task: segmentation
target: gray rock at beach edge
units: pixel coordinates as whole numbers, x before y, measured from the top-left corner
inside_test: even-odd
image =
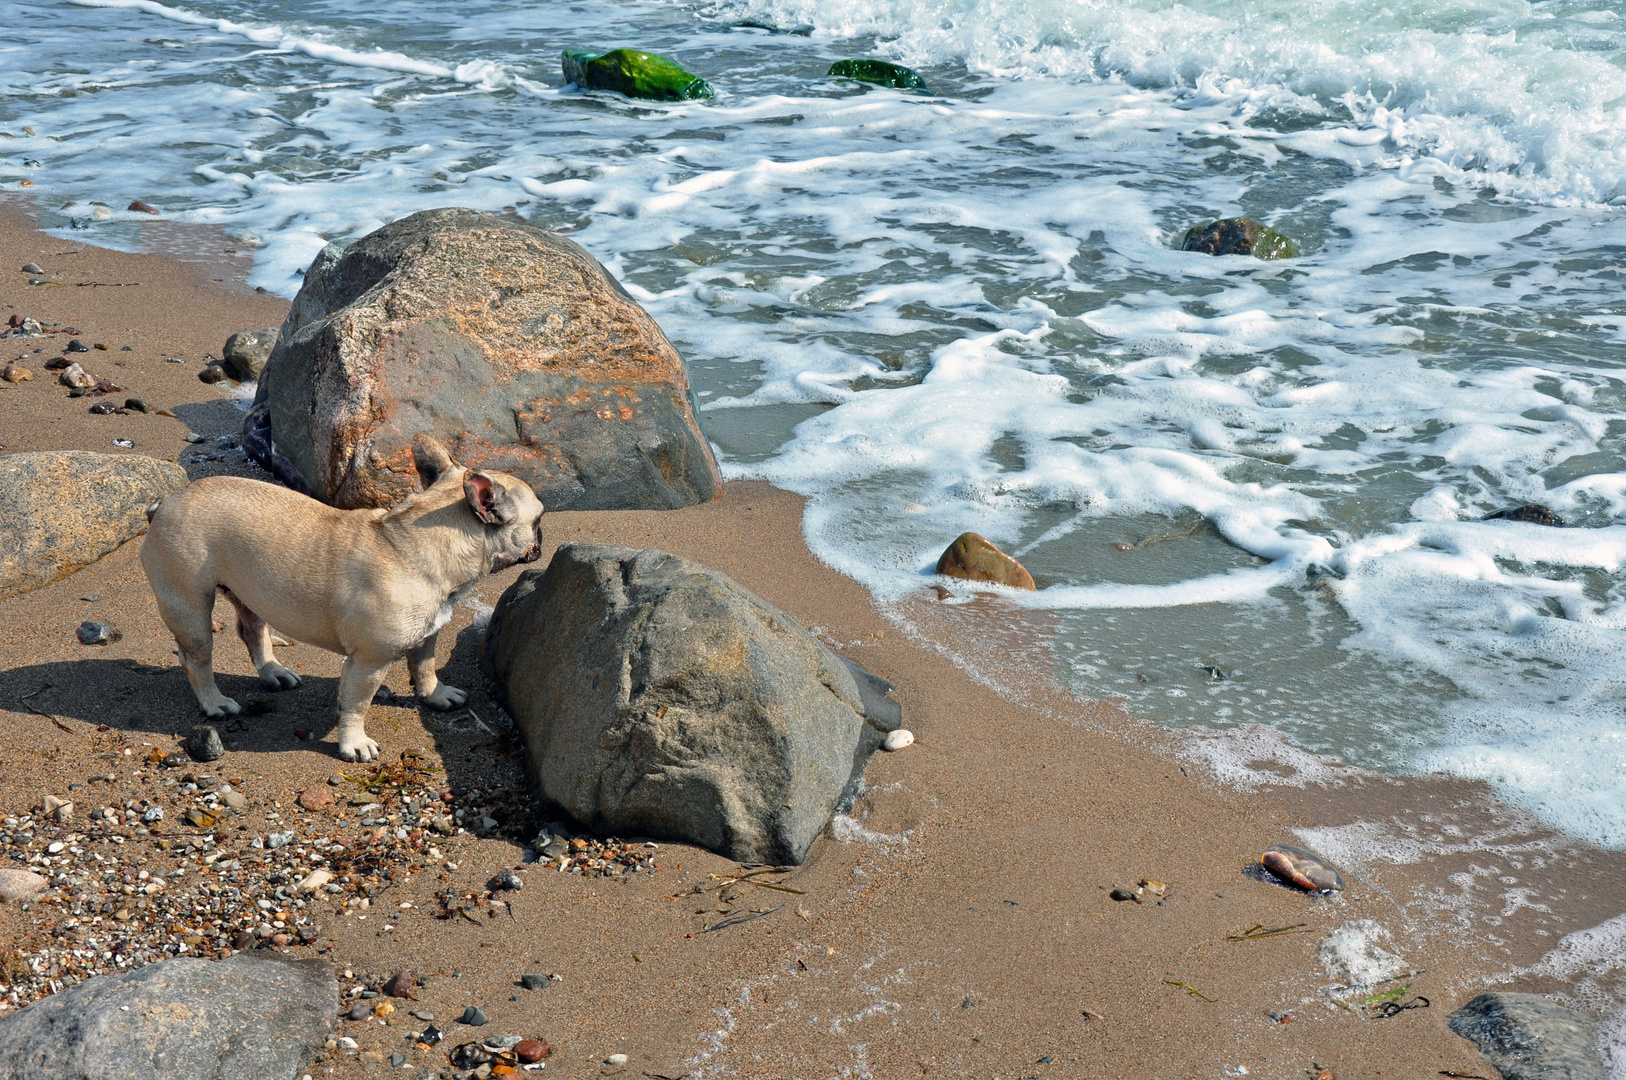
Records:
[[[899,727],[903,714],[887,683],[837,655],[785,615],[716,570],[655,550],[567,543],[544,570],[528,570],[503,594],[490,621],[482,651],[482,668],[526,739],[528,773],[542,796],[590,828],[615,835],[645,835],[692,843],[736,860],[777,865],[799,864],[888,732]]]
[[[276,344],[280,327],[242,330],[229,336],[222,351],[221,366],[230,377],[238,381],[253,381],[259,378]]]
[[[112,551],[147,528],[146,507],[187,484],[186,473],[176,464],[138,455],[107,455],[81,451],[51,451],[12,454],[0,458],[0,535],[7,539],[0,547],[0,598],[16,595],[64,578]]]
[[[38,1080],[43,1077],[71,1077],[80,1080],[295,1080],[329,1038],[337,1017],[338,982],[325,960],[289,959],[272,952],[242,953],[220,963],[190,958],[171,959],[122,974],[97,977],[71,987],[0,1020],[0,1080]]]
[[[1479,995],[1450,1015],[1449,1026],[1454,1033],[1477,1044],[1482,1054],[1497,1068],[1505,1080],[1610,1080],[1599,1049],[1597,1031],[1591,1018],[1534,993],[1491,992]]]
[[[284,484],[343,508],[389,506],[419,487],[410,444],[417,433],[433,435],[465,466],[505,471],[528,482],[549,509],[670,509],[712,500],[721,489],[721,476],[699,421],[685,363],[655,322],[588,251],[552,232],[469,209],[443,208],[405,216],[342,248],[331,244],[311,264],[262,376],[243,429],[243,450]]]

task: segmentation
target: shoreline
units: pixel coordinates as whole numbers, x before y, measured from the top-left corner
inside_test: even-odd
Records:
[[[436,1012],[476,1000],[501,1028],[537,1033],[556,1045],[549,1075],[593,1076],[608,1053],[631,1053],[630,1074],[792,1076],[810,1068],[883,1076],[1213,1075],[1243,1065],[1254,1076],[1300,1077],[1316,1063],[1342,1077],[1488,1071],[1475,1048],[1445,1028],[1447,1014],[1509,968],[1534,965],[1563,935],[1605,922],[1626,856],[1560,840],[1497,803],[1482,782],[1349,774],[1333,784],[1234,791],[1191,767],[1175,735],[1064,691],[1048,676],[1042,620],[1007,619],[992,602],[950,607],[919,599],[878,606],[860,586],[816,561],[801,540],[802,499],[759,482],[730,482],[717,502],[684,510],[547,514],[545,544],[576,540],[658,547],[721,569],[896,686],[917,746],[872,760],[850,823],[823,839],[788,881],[806,894],[793,906],[722,934],[704,934],[700,885],[733,864],[682,845],[661,845],[661,873],[635,881],[548,875],[518,894],[501,930],[418,917],[395,933],[325,914],[321,942],[339,968],[386,976],[403,967],[435,973]],[[137,452],[174,461],[187,426],[210,438],[235,434],[236,405],[196,379],[200,359],[236,330],[279,322],[286,301],[213,282],[200,266],[59,241],[0,203],[0,238],[13,266],[0,266],[0,305],[78,327],[110,349],[87,354],[136,392],[178,416],[91,416],[35,362],[34,381],[0,391],[0,451],[111,448],[112,437],[132,438]],[[124,746],[166,746],[197,721],[130,543],[74,576],[0,603],[0,810],[11,815],[96,773]],[[330,732],[336,657],[294,647],[308,681],[238,733],[223,767],[244,778],[251,824],[338,769]],[[1327,1003],[1317,948],[1330,930],[1360,918],[1383,924],[1433,1006],[1377,1023]],[[1346,836],[1352,853],[1382,848],[1383,839],[1352,824],[1380,825],[1416,846],[1416,861],[1341,864],[1352,886],[1338,901],[1313,899],[1242,876],[1266,845],[1297,840],[1294,827]],[[519,773],[477,729],[459,730],[415,709],[376,706],[370,723],[386,757],[423,745],[453,783],[514,787]],[[520,855],[510,840],[458,838],[457,869],[422,873],[400,891],[425,908],[437,890],[473,889]],[[443,636],[441,663],[480,713],[490,706],[475,674],[477,612],[461,606]],[[100,280],[140,280],[138,289],[31,287],[15,267],[46,254]],[[25,943],[49,937],[40,914],[0,905],[0,939]],[[1164,904],[1112,903],[1106,892],[1147,876],[1170,885]],[[107,647],[80,647],[72,629],[93,610],[124,633]],[[509,987],[533,962],[566,977],[540,999]],[[1255,923],[1273,927],[1303,922],[1308,932],[1255,943],[1226,940]],[[216,655],[224,685],[251,672],[230,634]],[[187,466],[190,475],[252,470],[230,456]],[[396,1030],[341,1024],[344,1034],[399,1046]],[[310,1071],[359,1076],[367,1065],[340,1054]],[[472,595],[491,605],[519,569],[484,582]],[[1504,866],[1520,849],[1556,855],[1551,866]],[[1502,914],[1492,901],[1523,886],[1527,901]],[[1500,833],[1516,850],[1510,857],[1481,842]],[[1529,977],[1503,989],[1559,989]],[[21,707],[23,695],[70,730]],[[121,660],[164,670],[136,674]],[[386,683],[406,687],[400,665]]]

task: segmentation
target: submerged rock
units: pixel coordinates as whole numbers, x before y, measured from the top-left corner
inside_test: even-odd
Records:
[[[1267,260],[1298,257],[1300,253],[1297,244],[1268,226],[1249,218],[1232,218],[1192,227],[1186,234],[1182,246],[1185,251],[1206,253],[1212,255],[1248,255]]]
[[[418,433],[438,438],[461,466],[508,472],[528,483],[549,509],[671,509],[711,500],[722,487],[718,469],[699,425],[684,362],[653,320],[588,251],[545,230],[468,209],[448,208],[407,215],[344,248],[330,244],[310,267],[262,377],[243,429],[243,449],[284,484],[342,508],[389,506],[420,488],[411,444]]]
[[[1318,854],[1305,848],[1288,844],[1279,844],[1267,849],[1260,861],[1273,875],[1305,891],[1329,893],[1343,891],[1345,884],[1339,871]]]
[[[0,458],[0,558],[0,599],[61,579],[98,559],[147,528],[145,510],[150,504],[187,484],[186,473],[176,464],[136,455],[108,455],[79,451],[54,451],[13,454]]]
[[[936,565],[936,574],[972,581],[984,581],[1025,590],[1036,590],[1036,585],[1030,573],[1017,560],[1005,553],[979,534],[966,532],[956,539],[941,555]]]
[[[560,55],[564,78],[583,89],[606,90],[645,100],[670,101],[713,98],[713,90],[707,82],[687,71],[667,56],[622,47],[605,53],[566,51]]]
[[[1486,515],[1485,520],[1510,520],[1554,527],[1562,527],[1564,523],[1550,508],[1537,504],[1530,504],[1500,510]]]
[[[504,594],[489,621],[481,665],[525,738],[527,771],[540,795],[592,829],[620,836],[641,835],[695,844],[740,862],[799,865],[882,739],[901,725],[901,707],[887,696],[891,685],[838,656],[806,630],[720,572],[657,550],[566,543],[545,570],[527,570]]]
[[[927,91],[928,87],[923,78],[912,69],[880,60],[860,58],[840,60],[831,65],[827,77],[844,78],[905,90]]]
[[[327,961],[316,959],[291,960],[271,952],[242,953],[220,963],[180,957],[84,981],[0,1019],[0,1080],[69,1076],[83,1080],[218,1080],[222,1078],[296,1077],[320,1051],[336,1020],[339,985]]]
[[[1559,1005],[1540,995],[1525,993],[1482,993],[1451,1014],[1448,1023],[1453,1032],[1477,1044],[1482,1054],[1495,1066],[1505,1080],[1607,1080],[1609,1074],[1598,1048],[1598,1034],[1591,1018]]]

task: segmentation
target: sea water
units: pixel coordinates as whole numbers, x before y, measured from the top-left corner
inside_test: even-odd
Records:
[[[1626,849],[1626,466],[1626,17],[1608,0],[750,0],[539,3],[318,0],[9,0],[0,4],[0,189],[33,191],[46,226],[99,244],[139,245],[138,197],[178,219],[217,224],[257,254],[253,282],[289,296],[318,249],[424,207],[462,205],[509,213],[570,236],[603,260],[655,316],[686,357],[725,476],[765,478],[809,497],[805,531],[816,554],[890,602],[929,585],[937,553],[962,530],[977,530],[1024,560],[1041,587],[1006,601],[1054,612],[1054,674],[1083,695],[1122,695],[1134,716],[1196,731],[1279,732],[1303,757],[1394,773],[1446,772],[1489,780],[1504,798],[1579,840]],[[651,105],[564,85],[559,51],[627,45],[671,54],[717,89],[707,102]],[[1303,257],[1275,262],[1181,252],[1190,225],[1246,213],[1298,241]],[[878,56],[918,67],[931,90],[908,94],[825,77],[833,59]],[[1564,527],[1485,518],[1526,502],[1550,506]]]

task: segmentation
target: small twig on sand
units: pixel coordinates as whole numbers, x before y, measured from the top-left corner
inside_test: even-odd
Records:
[[[72,734],[76,733],[55,715],[39,709],[30,703],[27,699],[38,695],[51,688],[52,684],[47,683],[31,694],[24,696],[19,696],[17,700],[29,711],[51,720],[54,725],[63,731]]]
[[[1304,932],[1309,924],[1296,924],[1270,929],[1264,928],[1262,924],[1255,924],[1238,935],[1228,935],[1227,940],[1236,941],[1245,941]]]
[[[114,283],[92,282],[79,282],[75,283],[76,287],[128,287],[137,286],[141,283]]]
[[[1163,979],[1164,984],[1174,986],[1182,989],[1206,1002],[1215,1003],[1216,999],[1211,998],[1197,990],[1188,983],[1180,981],[1168,979]]]
[[[762,917],[782,909],[786,905],[782,904],[772,908],[723,921],[703,929],[700,933],[707,933],[739,925]]]

